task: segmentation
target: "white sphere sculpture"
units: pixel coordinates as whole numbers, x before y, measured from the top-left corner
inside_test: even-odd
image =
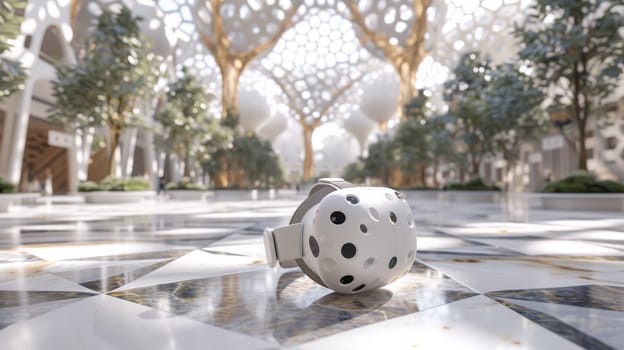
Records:
[[[240,124],[246,132],[253,132],[269,118],[271,113],[271,109],[264,96],[255,91],[249,90],[241,90],[238,95],[239,103],[239,112]]]
[[[287,116],[280,112],[278,112],[258,129],[258,134],[272,142],[273,141],[288,128],[288,123],[289,121]]]
[[[367,140],[375,125],[372,121],[368,118],[358,109],[351,112],[349,117],[343,121],[343,127],[351,134],[355,137],[358,142],[360,146],[360,151],[364,152],[366,145]]]
[[[375,81],[364,88],[360,104],[360,108],[368,118],[380,124],[386,122],[396,113],[398,105],[400,87],[396,78],[392,79],[388,77]]]

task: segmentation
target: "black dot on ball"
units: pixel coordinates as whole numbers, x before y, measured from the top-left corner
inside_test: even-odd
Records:
[[[363,285],[360,285],[353,289],[352,291],[355,292],[359,291],[365,287],[365,284],[361,284]]]
[[[356,252],[356,248],[354,244],[350,243],[346,243],[342,246],[341,251],[342,256],[348,259],[352,258],[355,256]]]
[[[399,192],[395,191],[395,195],[398,199],[402,200],[405,200],[405,196]]]
[[[362,224],[361,223],[360,228],[361,232],[363,233],[367,233],[368,230],[366,225]]]
[[[340,282],[342,284],[350,284],[354,279],[354,277],[350,275],[346,275],[341,277]]]
[[[346,201],[353,205],[355,205],[359,203],[359,198],[357,196],[353,195],[347,195],[346,197]]]
[[[339,211],[334,211],[336,212],[331,213],[330,217],[330,221],[334,224],[339,225],[345,222],[346,218],[345,214]]]
[[[395,213],[394,212],[390,212],[389,214],[389,218],[392,223],[395,224],[397,221],[397,217]]]
[[[320,249],[317,241],[314,236],[310,236],[309,239],[309,246],[312,253],[314,257],[318,257],[320,252]]]
[[[389,262],[389,265],[388,265],[390,269],[394,268],[396,266],[397,262],[397,257],[392,257]]]

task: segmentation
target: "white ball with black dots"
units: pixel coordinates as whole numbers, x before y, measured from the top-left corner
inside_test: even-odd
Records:
[[[265,230],[264,237],[265,248],[269,265],[274,266],[279,262],[281,267],[291,267],[298,266],[314,281],[339,293],[348,294],[361,292],[378,288],[393,282],[407,273],[413,264],[416,253],[416,235],[413,214],[403,195],[393,189],[382,187],[356,187],[341,179],[323,179],[312,188],[308,197],[295,212],[288,226]]]

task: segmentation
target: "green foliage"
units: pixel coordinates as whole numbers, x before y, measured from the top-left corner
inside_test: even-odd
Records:
[[[587,170],[586,157],[585,134],[587,122],[593,113],[618,86],[624,65],[624,40],[620,31],[624,24],[624,2],[620,0],[607,1],[603,0],[536,0],[529,10],[525,25],[516,28],[516,34],[523,46],[519,53],[520,60],[528,63],[533,72],[532,76],[538,87],[545,93],[556,91],[550,100],[549,111],[566,113],[571,121],[576,125],[579,158],[578,167]]]
[[[128,8],[124,7],[116,14],[105,10],[98,18],[97,23],[86,42],[84,48],[84,55],[80,57],[76,65],[58,67],[56,80],[52,83],[55,103],[51,111],[50,120],[64,126],[79,129],[95,126],[107,126],[109,133],[109,154],[107,167],[108,173],[112,172],[115,163],[114,156],[121,133],[124,129],[141,125],[144,119],[136,105],[139,99],[149,99],[154,93],[154,88],[159,74],[157,63],[160,59],[150,52],[150,45],[146,37],[142,34],[138,25],[139,17],[134,17]]]
[[[284,182],[284,172],[280,162],[279,157],[274,151],[270,142],[259,138],[254,134],[249,135],[234,135],[232,143],[224,143],[213,152],[210,157],[203,160],[202,164],[204,168],[213,178],[221,171],[228,171],[234,169],[242,171],[247,185],[242,187],[264,188],[278,186]]]
[[[408,186],[410,187],[406,187],[402,188],[403,190],[416,191],[435,191],[440,190],[436,187],[422,186]]]
[[[254,181],[265,179],[266,186],[276,182],[283,182],[283,172],[279,161],[279,157],[274,153],[271,143],[268,141],[262,140],[254,134],[239,137],[234,140],[234,145],[236,160],[239,168],[245,173],[248,183],[253,185]]]
[[[230,109],[229,108],[226,112],[226,116],[224,120],[222,121],[222,125],[231,129],[234,130],[238,127],[239,121],[239,114]]]
[[[399,155],[398,165],[404,173],[416,173],[418,169],[429,164],[432,161],[430,152],[431,148],[429,130],[425,119],[418,120],[414,119],[408,119],[401,122],[394,137],[394,143],[398,149]]]
[[[462,154],[469,158],[471,164],[470,173],[476,177],[481,160],[485,155],[494,153],[495,149],[494,137],[498,132],[497,123],[486,114],[486,105],[483,95],[489,84],[492,73],[491,61],[486,58],[482,58],[478,52],[470,52],[463,55],[453,71],[454,78],[444,82],[444,98],[450,105],[449,117],[453,119],[458,138],[465,146]]]
[[[455,145],[456,132],[453,128],[454,117],[445,114],[438,114],[430,117],[426,120],[429,139],[430,156],[434,164],[444,161],[455,163],[463,163],[464,159],[462,155],[457,152]]]
[[[14,193],[16,192],[16,188],[15,185],[9,182],[7,182],[2,178],[0,176],[0,193]]]
[[[544,119],[538,108],[543,99],[543,94],[516,65],[508,64],[493,66],[488,58],[483,58],[476,52],[470,52],[463,56],[454,71],[454,78],[445,82],[445,98],[451,107],[447,118],[451,118],[455,135],[464,145],[462,153],[471,164],[470,173],[477,176],[479,165],[484,156],[500,152],[508,162],[512,163],[517,160],[522,141],[537,137],[544,128]]]
[[[185,161],[185,176],[189,176],[190,168],[190,159],[195,158],[199,155],[204,156],[209,153],[204,150],[206,144],[213,140],[213,136],[222,134],[222,128],[217,120],[211,116],[208,110],[214,99],[188,70],[185,66],[180,78],[169,85],[166,106],[156,114],[155,119],[160,125],[158,142],[164,147],[167,152],[174,153]]]
[[[624,193],[624,184],[619,182],[608,180],[599,180],[589,173],[577,173],[556,181],[551,182],[545,185],[541,192],[550,193]]]
[[[394,136],[394,143],[398,150],[399,156],[398,164],[402,171],[409,174],[414,173],[421,169],[432,161],[430,137],[430,129],[425,116],[427,112],[426,107],[428,99],[423,90],[419,90],[418,95],[406,103],[404,107],[405,120],[401,121]]]
[[[200,163],[214,160],[216,155],[220,152],[226,151],[232,148],[235,136],[235,132],[231,129],[222,125],[217,125],[211,129],[209,134],[203,139],[195,156],[200,162]]]
[[[193,183],[188,177],[184,177],[181,181],[174,183],[168,183],[166,186],[166,190],[183,190],[200,191],[204,191],[208,188],[200,184]]]
[[[449,129],[449,125],[455,120],[446,115],[438,115],[428,116],[426,93],[421,90],[418,95],[407,103],[404,108],[406,118],[398,125],[397,130],[393,137],[380,138],[377,142],[369,145],[368,156],[363,162],[362,170],[354,168],[360,164],[354,163],[349,170],[350,174],[344,174],[357,178],[375,177],[386,183],[390,181],[392,169],[399,168],[406,175],[420,174],[422,178],[426,167],[433,164],[438,164],[444,160],[452,162],[458,161],[458,156],[453,144],[455,136]]]
[[[91,192],[100,191],[102,190],[100,186],[96,183],[92,181],[86,181],[81,183],[78,187],[78,191],[81,192]]]
[[[528,76],[522,73],[517,66],[510,64],[504,64],[494,68],[491,73],[491,79],[483,94],[483,98],[485,102],[485,113],[496,132],[493,137],[494,149],[501,152],[505,160],[512,163],[518,160],[522,141],[535,139],[545,132],[546,121],[542,112],[538,109],[543,100],[543,94],[532,82]]]
[[[113,177],[107,177],[98,184],[89,181],[82,183],[79,187],[79,192],[107,191],[145,191],[150,190],[151,185],[147,179],[141,177],[137,177],[125,179],[121,179]]]
[[[424,89],[419,89],[416,96],[411,99],[403,106],[404,116],[408,119],[421,119],[425,118],[428,113],[427,102],[428,104],[428,98]]]
[[[10,49],[9,40],[14,39],[20,34],[20,26],[23,20],[23,12],[28,1],[22,0],[0,0],[0,56]],[[20,63],[15,61],[0,57],[0,100],[23,88],[23,83],[26,78],[26,74]]]
[[[128,8],[124,7],[116,14],[105,10],[98,18],[96,26],[86,42],[83,56],[76,65],[59,67],[57,71],[57,80],[53,81],[53,93],[56,99],[52,112],[51,119],[65,125],[69,125],[75,128],[83,128],[91,126],[107,126],[118,130],[139,125],[143,120],[136,107],[137,98],[152,96],[154,87],[158,74],[156,64],[157,58],[149,51],[150,45],[147,38],[142,34],[138,25],[139,17],[134,17]]]
[[[344,171],[343,178],[350,182],[355,183],[361,183],[365,182],[367,175],[365,168],[365,160],[360,159],[347,165]]]
[[[364,168],[364,172],[370,176],[380,179],[383,183],[390,183],[391,170],[399,165],[400,155],[400,149],[394,140],[387,138],[380,138],[377,142],[369,145],[368,152],[368,156],[365,161]]]
[[[150,189],[150,184],[148,180],[144,178],[140,177],[135,177],[131,178],[125,179],[107,178],[99,184],[110,191],[146,191]]]
[[[493,185],[486,185],[481,178],[474,178],[464,183],[453,183],[443,186],[443,190],[469,191],[498,191],[502,190],[497,186]]]

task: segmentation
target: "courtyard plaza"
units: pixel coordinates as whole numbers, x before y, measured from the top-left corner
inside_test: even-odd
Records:
[[[230,200],[175,201],[162,198],[137,204],[94,204],[54,202],[17,206],[0,215],[0,339],[3,349],[362,349],[524,349],[624,349],[624,218],[621,212],[563,211],[538,209],[516,197],[501,197],[491,201],[451,201],[414,191],[405,194],[415,216],[418,238],[417,258],[408,275],[385,287],[360,294],[340,295],[318,285],[297,269],[270,268],[266,263],[262,237],[264,228],[285,225],[305,194],[278,195],[276,199],[251,200],[246,193]]]

